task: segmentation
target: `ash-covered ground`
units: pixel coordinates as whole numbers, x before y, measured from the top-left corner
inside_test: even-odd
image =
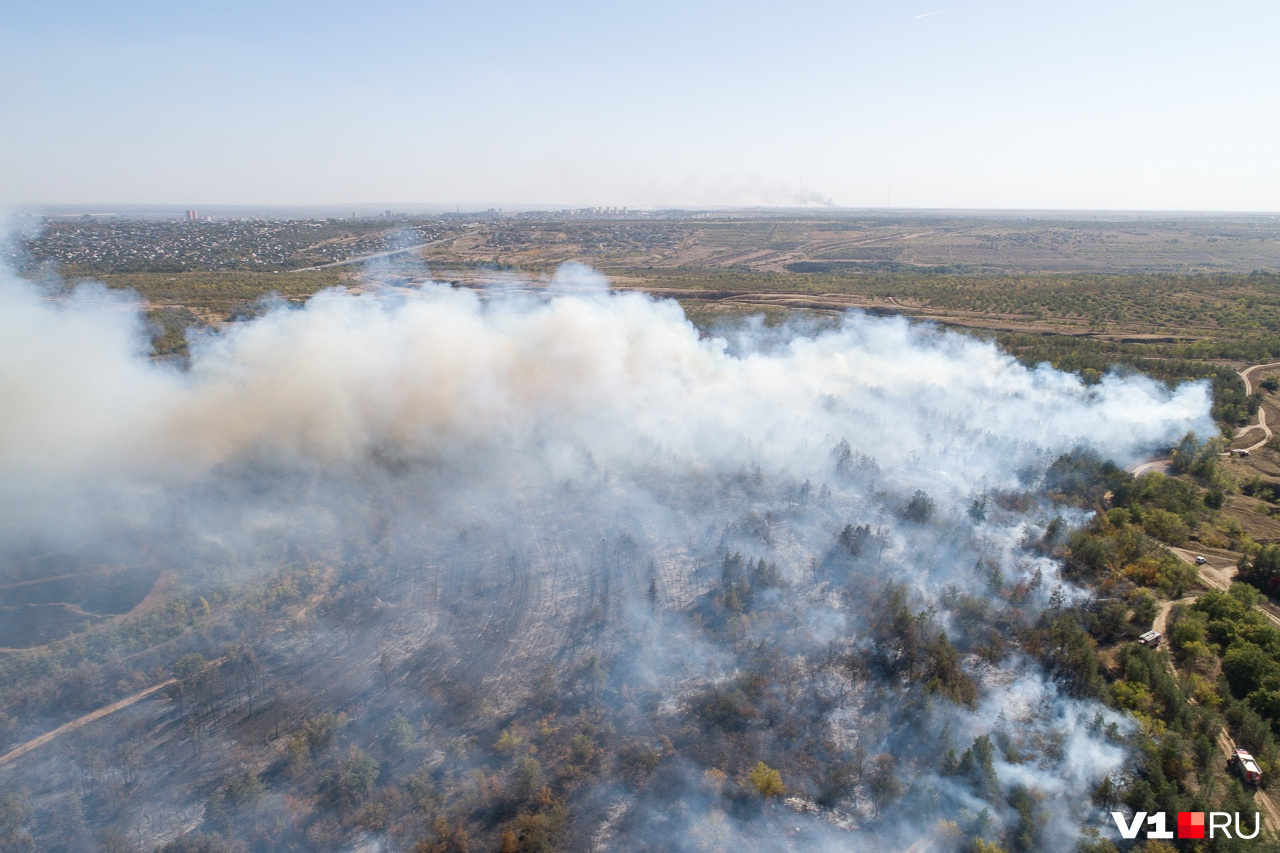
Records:
[[[26,830],[42,848],[153,847],[192,831],[227,849],[478,849],[776,850],[957,849],[979,837],[1019,850],[1069,849],[1100,814],[1090,796],[1106,776],[1125,773],[1127,720],[1087,698],[1097,673],[1079,670],[1073,650],[1088,639],[1055,619],[1087,595],[1061,578],[1053,550],[1083,515],[1058,509],[1043,495],[1076,469],[1098,477],[1190,432],[1213,433],[1204,384],[1170,389],[1139,376],[1107,376],[1096,386],[1048,368],[1027,369],[988,343],[905,321],[849,314],[836,329],[746,327],[705,336],[671,302],[612,292],[595,272],[571,265],[530,292],[472,292],[431,285],[385,298],[332,291],[193,340],[187,367],[149,360],[138,307],[104,289],[56,291],[9,279],[0,291],[0,584],[28,581],[74,552],[74,566],[140,567],[176,581],[175,603],[147,610],[149,639],[96,627],[81,641],[102,652],[46,651],[3,694],[8,748],[72,718],[77,689],[116,696],[173,674],[175,685],[0,767],[0,785],[26,804]]]

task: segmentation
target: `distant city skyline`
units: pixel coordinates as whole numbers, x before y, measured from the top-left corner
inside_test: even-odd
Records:
[[[1280,171],[1273,151],[1280,132],[1271,41],[1280,27],[1280,4],[1259,2],[1106,4],[1093,0],[1053,7],[1011,2],[806,2],[784,7],[757,2],[479,4],[365,2],[360,4],[91,2],[52,0],[0,7],[0,206],[79,205],[275,206],[442,205],[517,207],[792,207],[1273,212],[1280,209]]]

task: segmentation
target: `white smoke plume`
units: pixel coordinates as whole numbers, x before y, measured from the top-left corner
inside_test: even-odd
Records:
[[[1042,511],[991,508],[985,519],[965,512],[977,498],[1032,487],[1057,456],[1086,445],[1123,465],[1192,431],[1213,433],[1205,384],[1168,388],[1140,376],[1108,376],[1094,387],[1047,367],[1027,369],[989,343],[897,319],[849,314],[836,329],[699,334],[673,302],[611,292],[602,276],[571,264],[535,295],[472,292],[436,285],[385,298],[331,291],[193,340],[188,369],[151,361],[137,304],[93,285],[59,293],[10,278],[0,286],[0,545],[10,557],[85,542],[119,560],[144,541],[179,566],[215,549],[247,567],[273,542],[339,555],[352,544],[384,543],[378,559],[395,567],[378,601],[398,613],[377,651],[393,638],[401,661],[436,654],[442,671],[492,687],[495,705],[514,702],[500,673],[563,664],[601,618],[619,632],[612,678],[671,699],[635,726],[654,731],[697,689],[731,681],[744,665],[739,639],[758,640],[781,655],[814,661],[831,648],[847,659],[881,660],[872,602],[896,584],[915,610],[928,607],[961,649],[968,622],[948,601],[961,594],[988,602],[994,615],[1011,606],[973,567],[1022,587],[1018,608],[1047,607],[1058,567],[1020,544],[1047,521]],[[755,850],[804,842],[856,850],[870,834],[910,843],[933,832],[913,814],[977,814],[990,807],[997,827],[1009,817],[936,767],[945,747],[962,751],[980,735],[1013,738],[1041,763],[996,762],[1000,785],[1033,785],[1056,830],[1078,825],[1091,786],[1122,763],[1123,751],[1088,725],[1101,708],[1064,697],[1031,662],[1011,653],[994,663],[965,662],[981,693],[971,710],[837,672],[813,696],[813,724],[837,753],[855,742],[913,769],[900,818],[850,793],[842,821],[795,813],[782,821],[737,813],[698,775],[713,761],[700,753],[673,759],[680,810],[652,791],[598,790],[599,802],[621,804],[596,833],[622,846],[695,846],[694,838],[750,839]],[[775,564],[780,577],[720,642],[690,623],[730,575],[730,553]],[[846,525],[866,525],[865,542],[838,554],[837,536]]]
[[[196,342],[189,373],[147,361],[141,321],[127,299],[89,286],[57,300],[14,280],[1,289],[0,462],[7,502],[24,502],[34,491],[64,501],[87,489],[178,484],[232,462],[265,455],[327,465],[356,463],[377,450],[423,460],[448,459],[481,451],[530,453],[568,465],[576,454],[592,453],[598,463],[632,473],[646,466],[656,450],[687,467],[722,472],[749,460],[802,478],[822,475],[830,448],[842,439],[890,473],[899,490],[924,487],[954,505],[978,489],[1015,487],[1017,472],[1086,442],[1124,463],[1193,429],[1211,433],[1206,386],[1190,383],[1171,393],[1145,378],[1109,376],[1095,388],[1047,367],[1029,371],[991,345],[899,321],[851,315],[839,330],[754,350],[749,342],[700,337],[674,304],[634,294],[611,295],[585,268],[567,268],[551,284],[564,294],[537,301],[508,297],[489,302],[471,292],[431,286],[406,299],[360,298],[336,291],[319,294],[301,310],[281,310]],[[5,516],[20,527],[34,521],[14,507]]]

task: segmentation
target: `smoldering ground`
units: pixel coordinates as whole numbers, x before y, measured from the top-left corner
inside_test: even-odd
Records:
[[[304,628],[209,622],[207,643],[247,642],[277,679],[299,685],[258,696],[249,711],[261,719],[286,702],[347,712],[349,740],[382,760],[377,780],[352,801],[324,797],[323,783],[283,771],[285,736],[245,758],[241,746],[262,733],[243,723],[243,703],[204,715],[202,759],[181,768],[172,742],[150,746],[131,803],[97,821],[136,824],[145,811],[157,839],[200,825],[257,846],[319,846],[316,824],[402,846],[458,828],[533,844],[540,826],[566,847],[613,849],[865,849],[872,844],[958,846],[966,837],[1029,837],[1041,850],[1072,846],[1096,783],[1124,765],[1124,721],[1076,694],[1013,640],[1042,613],[1082,594],[1063,583],[1044,543],[1053,510],[1027,495],[1058,456],[1084,447],[1124,464],[1191,431],[1212,433],[1206,385],[1170,389],[1139,376],[1108,376],[1095,386],[1046,367],[1027,369],[988,343],[900,320],[848,314],[836,329],[701,336],[675,303],[613,292],[595,272],[571,265],[529,293],[478,293],[434,285],[382,298],[333,291],[193,339],[186,369],[151,361],[140,313],[128,297],[91,286],[57,293],[9,278],[0,287],[0,522],[10,581],[57,567],[30,555],[74,553],[76,564],[148,562],[176,574],[192,595],[215,588],[226,602],[300,565],[316,591]],[[249,765],[269,781],[252,819],[224,820],[202,808],[210,787]],[[363,824],[359,810],[415,773],[436,786],[427,803]],[[5,705],[23,733],[48,729],[47,704],[10,689]],[[383,755],[379,728],[397,711],[411,722],[413,748]],[[261,816],[283,794],[312,804],[272,823]],[[63,802],[51,783],[33,785],[37,807]],[[325,745],[310,758],[322,769],[342,757]]]

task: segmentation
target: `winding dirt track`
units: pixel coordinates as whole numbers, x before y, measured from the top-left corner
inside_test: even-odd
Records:
[[[1170,460],[1166,458],[1161,458],[1143,462],[1126,468],[1127,471],[1136,477],[1153,470],[1168,474],[1170,464]]]
[[[1254,789],[1254,800],[1263,814],[1263,820],[1268,833],[1273,837],[1280,838],[1280,809],[1267,793],[1260,789]],[[1223,591],[1229,590],[1235,566],[1215,566],[1208,562],[1198,567],[1201,580],[1206,586]],[[1195,597],[1187,597],[1178,602],[1165,602],[1161,607],[1154,629],[1164,634],[1167,630],[1168,615],[1174,604],[1192,601]],[[1236,747],[1227,731],[1225,727],[1217,734],[1217,741],[1225,759],[1230,763]],[[1196,555],[1186,549],[1170,547],[1170,551],[1183,560],[1194,565]],[[1276,626],[1280,628],[1280,618],[1261,605],[1255,608]]]
[[[1266,422],[1266,411],[1260,407],[1258,412],[1259,418],[1259,422],[1245,427],[1238,432],[1237,437],[1259,428],[1264,434],[1263,439],[1243,449],[1247,452],[1253,452],[1263,447],[1271,439],[1273,434]]]
[[[1225,554],[1213,554],[1214,559],[1198,567],[1201,582],[1207,587],[1224,591],[1229,590],[1236,569],[1230,556]],[[1269,835],[1280,839],[1280,808],[1267,793],[1260,789],[1254,789],[1254,801],[1263,815],[1263,821]],[[1258,423],[1245,427],[1238,432],[1237,437],[1257,429],[1262,431],[1264,438],[1244,450],[1252,452],[1264,447],[1274,434],[1267,423],[1266,410],[1260,407],[1258,413]],[[1168,615],[1174,604],[1195,600],[1192,596],[1177,602],[1171,601],[1162,604],[1152,628],[1162,634],[1167,633]],[[1250,374],[1261,369],[1280,367],[1280,361],[1252,366],[1238,372],[1246,388],[1246,394],[1254,393]],[[1217,741],[1224,758],[1230,763],[1236,747],[1227,730],[1223,728],[1217,735]],[[1131,473],[1138,475],[1152,469],[1167,469],[1168,460],[1158,458],[1130,468]],[[1272,611],[1273,607],[1260,604],[1256,607],[1275,627],[1280,627],[1280,615]],[[1170,547],[1170,551],[1187,563],[1196,564],[1196,554],[1184,548]],[[1225,560],[1227,565],[1214,565],[1215,561],[1220,563]]]
[[[1243,449],[1248,452],[1252,452],[1261,448],[1271,439],[1273,434],[1267,423],[1266,411],[1260,406],[1258,412],[1260,422],[1245,427],[1238,432],[1237,436],[1242,435],[1259,428],[1265,436],[1262,440]],[[1251,395],[1254,391],[1250,375],[1253,371],[1267,368],[1280,367],[1280,361],[1264,364],[1255,365],[1238,372],[1246,386],[1246,394]]]
[[[1276,367],[1280,367],[1280,362],[1274,362],[1263,364],[1255,365],[1239,372],[1246,387],[1246,394],[1253,394],[1252,384],[1248,374],[1256,370]]]
[[[1265,409],[1260,406],[1258,412],[1258,422],[1241,428],[1236,434],[1237,438],[1255,430],[1261,430],[1264,436],[1261,440],[1245,448],[1238,448],[1249,454],[1260,449],[1273,437],[1273,432],[1267,423],[1267,415]],[[1152,470],[1168,473],[1170,461],[1166,456],[1137,463],[1126,468],[1131,474],[1137,476]],[[1237,371],[1245,385],[1247,395],[1251,395],[1254,391],[1250,374],[1261,369],[1280,367],[1280,362],[1260,364]],[[1229,455],[1229,452],[1222,455]]]
[[[1196,596],[1192,595],[1175,601],[1175,600],[1166,601],[1161,604],[1157,615],[1153,623],[1152,629],[1162,635],[1167,635],[1167,630],[1168,616],[1174,605],[1181,604],[1190,604],[1196,600]]]

